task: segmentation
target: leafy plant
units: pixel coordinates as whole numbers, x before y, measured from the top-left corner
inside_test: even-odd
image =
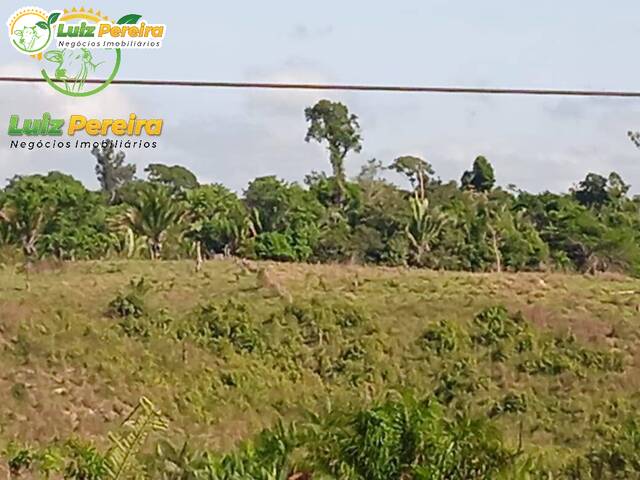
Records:
[[[455,351],[458,343],[456,333],[448,321],[441,321],[440,323],[427,329],[418,342],[422,349],[426,351],[433,352],[439,355]]]
[[[126,478],[128,473],[150,434],[165,431],[168,425],[162,414],[158,411],[151,401],[143,396],[137,405],[123,423],[121,433],[112,433],[108,436],[112,444],[105,457],[104,467],[109,480],[120,480]]]
[[[119,293],[110,303],[108,312],[113,317],[125,319],[131,318],[138,319],[145,315],[146,311],[144,298],[151,288],[145,281],[144,276],[138,280],[131,280],[127,290]],[[127,328],[128,323],[124,323],[126,332]],[[132,329],[126,333],[135,333]]]

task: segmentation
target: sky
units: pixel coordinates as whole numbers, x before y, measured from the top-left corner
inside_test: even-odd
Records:
[[[33,5],[49,10],[80,7],[100,9],[113,19],[129,13],[141,13],[146,21],[168,25],[163,49],[155,51],[125,50],[118,78],[267,82],[298,82],[444,86],[640,90],[640,62],[634,57],[640,34],[640,2],[629,0],[606,2],[591,0],[539,0],[535,2],[451,0],[326,0],[314,3],[289,0],[220,2],[216,0],[171,2],[110,0],[92,3],[1,0],[0,15],[7,19],[19,8]],[[308,172],[330,170],[325,148],[305,141],[304,108],[323,98],[344,102],[360,119],[364,141],[362,152],[347,158],[347,171],[353,176],[372,157],[387,165],[400,155],[415,155],[429,160],[442,180],[458,179],[478,155],[485,155],[494,165],[498,182],[532,191],[565,191],[590,172],[605,174],[615,170],[640,194],[640,151],[628,140],[627,130],[640,128],[640,99],[609,99],[346,92],[309,92],[114,86],[90,98],[68,98],[43,85],[0,85],[0,122],[7,128],[10,115],[38,119],[45,110],[62,119],[74,113],[97,118],[127,118],[133,111],[141,118],[164,118],[164,129],[156,150],[127,150],[127,161],[136,164],[140,177],[149,162],[184,166],[195,172],[202,182],[221,182],[240,192],[255,177],[274,174],[289,181],[302,181]],[[15,175],[61,170],[95,188],[94,159],[87,150],[19,151],[9,149],[9,136],[0,141],[0,182]],[[0,76],[17,75],[39,76],[39,63],[14,51],[6,35],[0,43]]]

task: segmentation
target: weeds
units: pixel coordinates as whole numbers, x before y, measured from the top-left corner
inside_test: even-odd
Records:
[[[448,321],[441,321],[440,323],[426,330],[418,342],[421,348],[427,352],[432,352],[441,355],[445,353],[450,353],[456,350],[458,342],[456,333]]]
[[[146,312],[145,303],[144,298],[150,289],[149,285],[145,282],[144,276],[137,281],[132,279],[127,289],[121,292],[110,302],[108,312],[111,317],[116,318],[141,318]]]

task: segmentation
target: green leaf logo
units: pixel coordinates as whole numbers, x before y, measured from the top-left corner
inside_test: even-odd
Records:
[[[133,14],[129,14],[124,16],[118,20],[117,24],[136,24],[142,17],[141,15]]]
[[[36,23],[37,26],[45,30],[49,28],[48,24],[47,23],[43,21],[40,21]]]
[[[60,13],[59,12],[55,12],[50,15],[48,19],[48,23],[49,25],[53,25],[58,19],[60,17]]]

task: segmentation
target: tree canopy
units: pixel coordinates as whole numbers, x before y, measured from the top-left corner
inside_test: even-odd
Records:
[[[606,175],[590,172],[568,192],[533,194],[497,185],[494,169],[488,159],[478,155],[470,170],[463,172],[460,182],[441,182],[431,164],[418,156],[404,155],[386,163],[371,159],[354,179],[347,178],[343,163],[348,153],[361,151],[362,141],[358,119],[344,104],[323,100],[305,110],[308,127],[307,139],[327,144],[332,172],[310,172],[302,183],[284,181],[272,175],[253,179],[241,195],[219,184],[201,184],[194,173],[184,167],[154,163],[146,167],[147,179],[135,178],[135,167],[124,163],[124,154],[110,148],[94,150],[100,192],[92,192],[72,177],[59,172],[14,177],[0,192],[0,245],[20,252],[26,258],[53,256],[62,259],[86,259],[114,257],[181,258],[197,255],[203,260],[220,254],[281,261],[359,262],[471,271],[519,271],[549,269],[584,272],[613,271],[640,274],[640,198],[629,198],[630,187],[616,171]],[[391,183],[384,175],[390,170],[407,177],[409,189]]]

